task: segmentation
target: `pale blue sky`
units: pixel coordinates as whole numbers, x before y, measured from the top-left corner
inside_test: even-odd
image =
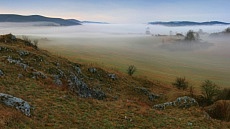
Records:
[[[201,21],[205,21],[218,20],[226,22],[230,22],[230,14],[229,12],[230,0],[0,0],[0,14],[11,14],[32,15],[36,14],[41,15],[52,17],[70,18],[74,18],[80,20],[84,20],[103,21],[113,23],[146,23],[152,21],[169,21],[182,20]]]

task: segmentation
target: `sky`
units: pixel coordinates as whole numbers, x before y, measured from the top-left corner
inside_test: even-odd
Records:
[[[229,10],[230,0],[0,0],[0,14],[9,14],[32,15],[41,15],[51,17],[56,17],[68,19],[86,20],[93,21],[97,21],[113,23],[145,23],[155,21],[199,21],[197,22],[206,21],[211,21],[216,20],[226,22],[230,22],[230,15]]]

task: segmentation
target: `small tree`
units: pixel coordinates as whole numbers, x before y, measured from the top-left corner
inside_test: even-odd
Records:
[[[219,91],[220,91],[218,86],[216,84],[209,80],[206,80],[202,83],[201,88],[202,94],[208,103],[211,104],[213,101],[214,97],[218,95]]]
[[[130,65],[127,70],[128,75],[132,76],[136,70],[136,67],[134,65]]]
[[[171,84],[179,89],[183,89],[184,90],[188,88],[188,81],[186,81],[185,77],[181,78],[182,77],[177,77],[174,83]]]

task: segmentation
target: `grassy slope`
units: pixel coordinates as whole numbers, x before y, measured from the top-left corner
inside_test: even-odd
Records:
[[[55,86],[51,77],[52,75],[46,70],[49,68],[57,68],[54,62],[59,62],[61,67],[58,67],[64,71],[71,70],[71,66],[73,63],[65,59],[51,54],[42,50],[36,50],[30,47],[23,45],[24,41],[18,40],[17,42],[9,43],[4,43],[0,42],[0,46],[8,48],[13,51],[0,51],[0,68],[6,75],[0,78],[0,92],[7,93],[17,97],[19,97],[29,102],[34,108],[32,111],[32,117],[26,117],[15,109],[0,104],[0,127],[3,128],[106,128],[104,129],[111,128],[191,128],[188,124],[189,121],[193,123],[192,127],[195,128],[229,128],[230,124],[225,122],[221,122],[217,120],[209,120],[205,118],[202,111],[198,107],[194,107],[187,110],[174,108],[161,111],[156,110],[152,108],[152,105],[174,99],[178,96],[183,95],[188,93],[179,91],[173,88],[169,87],[141,78],[130,77],[122,73],[106,68],[101,69],[100,67],[94,65],[92,66],[98,68],[98,73],[102,76],[101,81],[98,81],[98,76],[92,74],[87,71],[87,69],[93,65],[81,64],[81,68],[84,74],[92,79],[84,79],[90,87],[100,87],[108,95],[107,99],[101,101],[89,98],[80,98],[68,90],[66,84],[61,87]],[[38,70],[43,72],[48,75],[48,79],[32,79],[30,70],[25,71],[20,67],[14,64],[11,64],[6,61],[6,56],[18,57],[17,49],[29,51],[30,55],[22,57],[24,62],[28,62],[28,64]],[[149,101],[147,96],[134,90],[136,86],[148,88],[155,93],[163,93],[165,97],[159,100],[153,101]],[[106,78],[107,73],[112,73],[110,72],[118,74],[118,80],[114,81]],[[37,58],[41,57],[45,60],[42,62],[33,61],[33,59]],[[23,79],[18,78],[19,73],[24,75]]]

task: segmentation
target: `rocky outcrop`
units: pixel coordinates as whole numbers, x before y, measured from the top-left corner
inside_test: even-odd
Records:
[[[152,93],[151,92],[149,89],[142,87],[137,87],[133,89],[135,90],[135,91],[148,96],[149,100],[152,101],[156,99],[160,98],[160,95]]]
[[[70,79],[68,80],[69,84],[68,85],[70,89],[71,90],[77,94],[81,97],[86,98],[90,97],[101,100],[105,98],[106,98],[106,97],[105,93],[99,90],[90,89],[87,85],[86,83],[85,83],[75,75],[73,73],[71,76],[70,74]]]
[[[19,110],[27,116],[31,116],[30,111],[31,107],[29,103],[25,101],[20,98],[14,97],[8,94],[0,93],[0,102],[8,106],[13,107]]]
[[[13,63],[21,67],[25,70],[29,67],[28,65],[21,62],[21,60],[11,59],[13,58],[9,56],[7,59],[8,62],[12,64]]]
[[[167,107],[172,106],[182,108],[188,108],[192,106],[196,106],[198,105],[197,101],[193,98],[186,96],[182,96],[184,97],[178,97],[175,101],[162,103],[163,104],[158,104],[153,106],[154,108],[159,110],[163,110]]]

